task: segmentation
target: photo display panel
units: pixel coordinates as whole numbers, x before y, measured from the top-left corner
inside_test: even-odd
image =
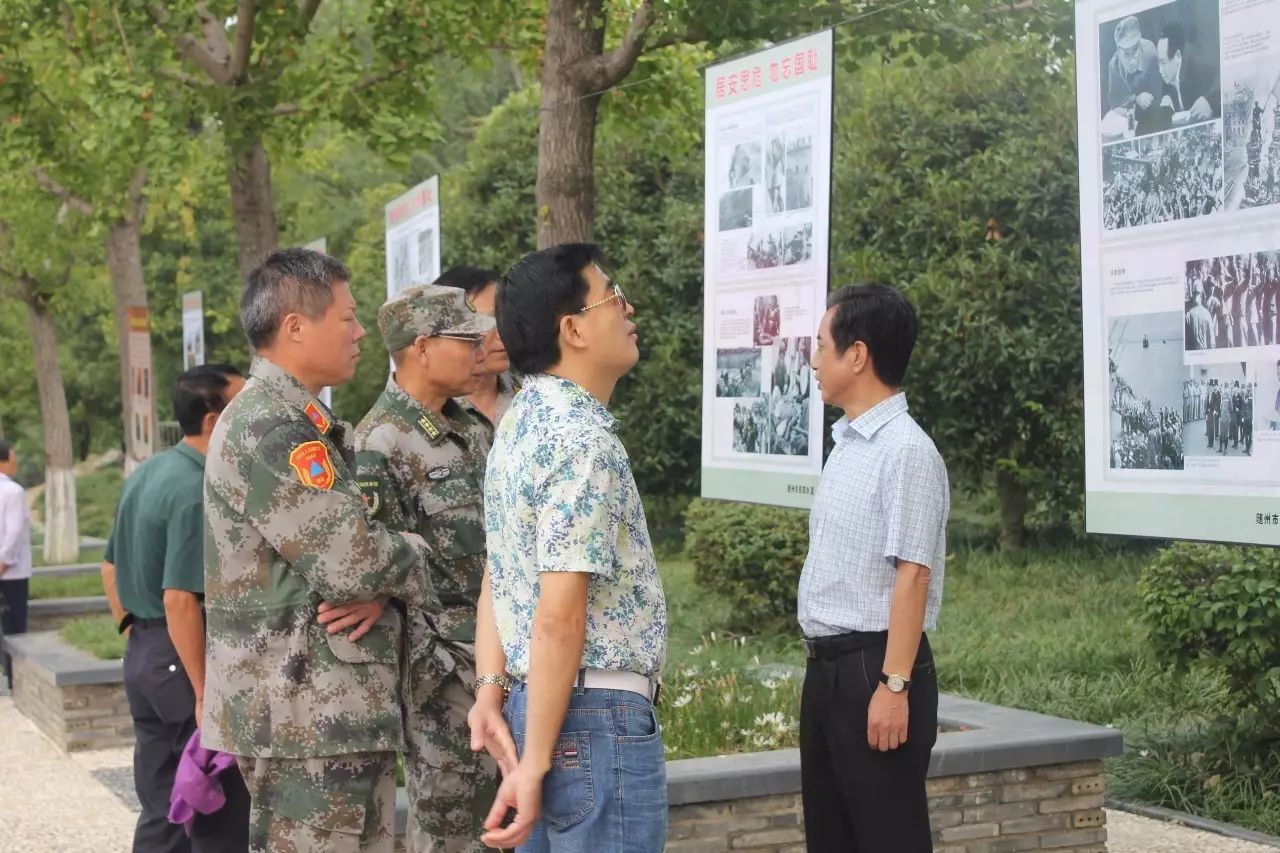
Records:
[[[1089,532],[1280,545],[1280,43],[1280,0],[1080,0],[1076,8],[1086,449],[1086,527]]]

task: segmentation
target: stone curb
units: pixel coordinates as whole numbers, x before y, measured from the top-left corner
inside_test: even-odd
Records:
[[[44,578],[76,576],[100,572],[101,563],[78,563],[74,564],[47,566],[38,566],[33,569],[33,578]]]
[[[1187,827],[1239,840],[1280,849],[1280,836],[1269,835],[1239,826],[1161,807],[1132,803],[1107,797],[1105,803],[1108,808]]]

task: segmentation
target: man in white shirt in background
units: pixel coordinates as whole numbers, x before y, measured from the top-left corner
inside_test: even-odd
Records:
[[[17,453],[8,441],[0,438],[0,634],[6,636],[25,633],[27,629],[27,606],[29,591],[29,581],[32,575],[32,555],[30,539],[30,521],[23,487],[15,479],[18,468]],[[9,655],[4,654],[5,679],[12,690],[12,663]]]

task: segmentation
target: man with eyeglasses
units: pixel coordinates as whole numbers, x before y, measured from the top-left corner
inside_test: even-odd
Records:
[[[668,638],[665,599],[643,508],[617,422],[606,408],[617,384],[639,359],[634,311],[620,287],[601,270],[602,251],[590,244],[567,244],[535,252],[516,263],[498,286],[497,324],[513,366],[526,380],[496,433],[485,484],[485,522],[489,554],[488,572],[479,610],[476,653],[480,680],[512,676],[505,713],[519,751],[519,763],[506,773],[485,825],[488,846],[535,852],[590,850],[613,853],[659,853],[665,842],[667,803],[664,748],[653,708]],[[502,743],[485,723],[503,703],[501,686],[482,686],[472,716],[474,746]]]
[[[496,764],[470,751],[467,716],[475,697],[474,647],[477,605],[485,563],[482,491],[490,428],[454,399],[474,392],[485,378],[484,341],[495,322],[470,308],[462,289],[430,285],[407,289],[380,307],[378,329],[396,367],[382,394],[356,429],[357,477],[370,516],[392,530],[418,533],[442,559],[432,580],[444,607],[439,614],[408,608],[408,660],[403,672],[404,722],[407,747],[405,766],[410,805],[409,848],[413,851],[480,851],[481,822],[497,786]],[[375,604],[326,607],[320,618],[331,633],[360,625]]]

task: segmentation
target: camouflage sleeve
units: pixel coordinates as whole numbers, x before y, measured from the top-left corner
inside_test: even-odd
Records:
[[[393,533],[384,525],[369,519],[363,501],[348,489],[334,488],[336,481],[327,447],[305,423],[288,422],[275,427],[260,440],[251,461],[244,514],[269,544],[305,578],[314,592],[326,600],[346,602],[388,595],[428,609],[438,609],[439,603],[425,568],[429,551],[424,540],[412,533]],[[307,457],[320,466],[329,465],[327,487],[307,484],[291,462],[299,451],[316,451],[317,444],[324,453]]]
[[[398,492],[397,484],[390,472],[387,458],[381,451],[364,449],[356,451],[357,479],[369,517],[384,525],[392,531],[403,531],[411,529],[404,511],[404,504]]]

